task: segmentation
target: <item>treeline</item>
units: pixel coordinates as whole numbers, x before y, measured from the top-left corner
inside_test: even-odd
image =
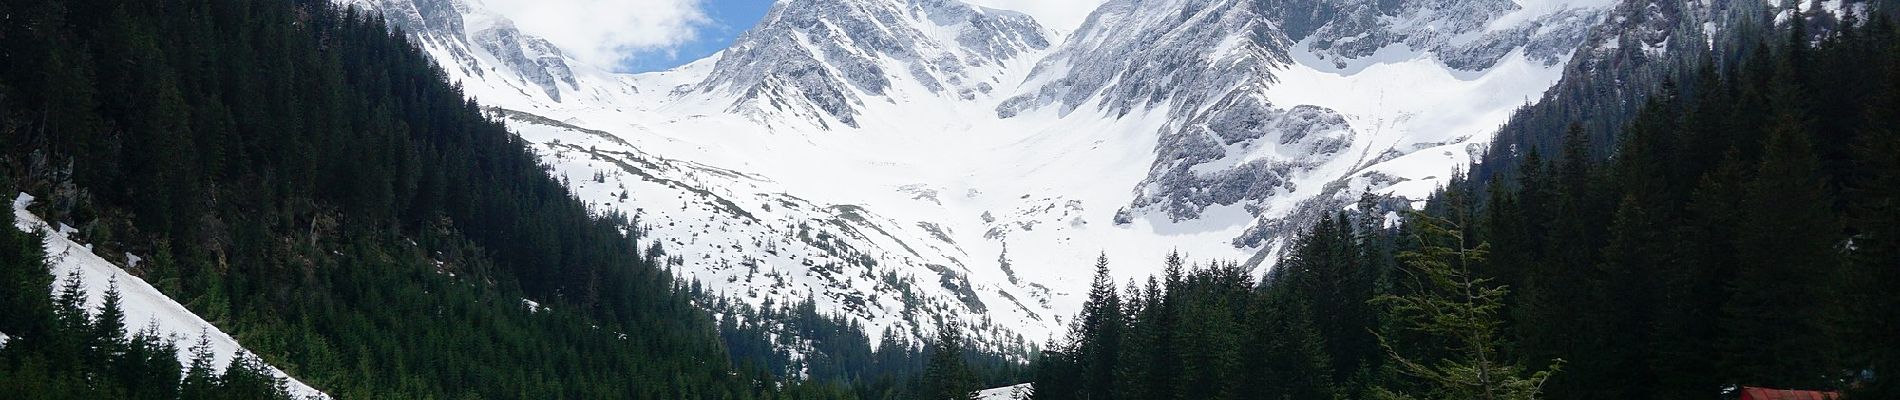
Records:
[[[926,356],[921,374],[905,382],[906,387],[887,389],[881,394],[881,398],[915,400],[977,400],[976,394],[983,388],[1008,385],[1010,383],[1001,383],[980,364],[972,365],[970,356],[974,355],[962,329],[953,320],[938,324],[934,338],[921,349]],[[1002,382],[1017,382],[1017,380],[1007,380]]]
[[[1293,244],[1282,261],[1259,284],[1231,264],[1189,268],[1170,258],[1165,275],[1118,291],[1102,270],[1069,338],[1050,347],[1036,365],[1037,399],[1107,399],[1388,398],[1719,399],[1738,385],[1837,391],[1859,399],[1900,398],[1900,261],[1900,39],[1891,20],[1856,21],[1851,16],[1834,32],[1811,34],[1797,13],[1788,30],[1727,68],[1706,62],[1688,85],[1665,81],[1615,139],[1615,149],[1594,149],[1582,129],[1544,133],[1563,137],[1560,148],[1520,148],[1513,176],[1483,182],[1459,180],[1433,198],[1423,211],[1389,222],[1366,200],[1357,211],[1325,218]]]
[[[422,53],[379,20],[322,0],[0,0],[0,172],[43,200],[33,212],[78,229],[74,236],[113,260],[132,253],[146,259],[131,270],[236,337],[266,361],[329,393],[344,398],[848,398],[848,388],[782,381],[769,371],[737,369],[728,359],[709,314],[692,306],[690,292],[637,247],[637,225],[620,215],[596,216],[546,173],[531,149],[482,113]],[[56,331],[7,330],[9,352],[67,351],[42,347]],[[28,358],[9,358],[4,367],[22,374],[68,374],[59,360],[27,365]],[[8,276],[7,288],[46,288],[29,275]],[[6,399],[37,393],[29,388],[9,388]],[[532,311],[522,301],[531,298],[549,305]]]
[[[888,327],[873,340],[864,326],[844,316],[823,313],[810,298],[781,306],[768,301],[756,308],[737,301],[722,298],[708,307],[720,314],[719,331],[734,359],[740,363],[760,363],[757,367],[814,382],[825,382],[849,387],[856,398],[870,400],[902,400],[926,398],[925,391],[931,380],[930,361],[947,362],[939,357],[943,348],[955,349],[950,355],[968,375],[970,385],[987,388],[1013,384],[1026,380],[1028,350],[1006,345],[999,349],[981,349],[966,343],[964,322],[942,321],[934,342],[916,343],[913,333]],[[945,333],[954,333],[955,343],[944,345]]]

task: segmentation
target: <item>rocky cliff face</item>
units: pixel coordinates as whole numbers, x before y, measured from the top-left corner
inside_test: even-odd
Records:
[[[1189,116],[1207,102],[1220,100],[1225,93],[1247,87],[1260,88],[1273,82],[1272,68],[1288,62],[1287,52],[1291,43],[1263,9],[1263,2],[1219,0],[1181,0],[1147,1],[1120,0],[1103,4],[1057,52],[1039,63],[1031,79],[1035,89],[1005,101],[995,109],[1000,117],[1008,118],[1031,108],[1059,106],[1064,114],[1084,106],[1098,106],[1117,117],[1135,110],[1166,106],[1178,117]]]
[[[499,64],[515,72],[517,76],[539,88],[553,101],[561,102],[563,90],[573,91],[581,89],[561,51],[546,40],[521,33],[510,20],[494,19],[489,25],[470,34],[467,39],[496,59]]]
[[[1234,244],[1255,249],[1293,232],[1279,227],[1302,226],[1321,208],[1336,209],[1359,192],[1380,191],[1408,179],[1373,173],[1384,163],[1424,149],[1455,144],[1438,131],[1421,135],[1409,130],[1443,129],[1404,122],[1428,113],[1471,112],[1470,119],[1501,123],[1494,103],[1483,111],[1460,109],[1466,99],[1448,98],[1445,112],[1397,104],[1342,112],[1333,107],[1352,101],[1305,102],[1312,92],[1283,96],[1290,74],[1321,73],[1350,80],[1378,78],[1367,70],[1397,66],[1449,76],[1465,83],[1516,78],[1500,64],[1555,71],[1601,22],[1610,5],[1472,0],[1441,0],[1395,2],[1315,0],[1249,1],[1214,0],[1128,1],[1111,1],[1093,14],[1076,35],[1040,64],[1030,79],[1035,89],[1000,104],[995,111],[1003,118],[1050,106],[1064,113],[1094,107],[1117,117],[1148,109],[1166,113],[1169,121],[1160,131],[1153,164],[1128,205],[1116,214],[1115,223],[1126,224],[1149,215],[1175,222],[1198,220],[1213,207],[1238,207],[1261,219]],[[1323,89],[1363,91],[1363,97],[1404,96],[1402,88],[1372,87],[1370,82]],[[1544,86],[1533,82],[1493,96],[1532,96]],[[1311,202],[1318,197],[1340,201]],[[1449,177],[1448,170],[1432,178]]]
[[[569,60],[561,50],[545,39],[520,31],[511,20],[486,10],[478,0],[348,0],[343,3],[374,14],[380,14],[391,26],[402,30],[413,40],[453,62],[442,62],[442,67],[453,69],[463,75],[480,79],[497,79],[527,90],[537,91],[545,99],[556,103],[563,102],[564,94],[583,91]]]
[[[1601,7],[1563,8],[1536,15],[1518,15],[1507,21],[1505,16],[1527,10],[1525,6],[1509,0],[1436,0],[1395,2],[1294,0],[1285,2],[1284,7],[1305,12],[1280,16],[1281,23],[1296,40],[1306,40],[1312,53],[1342,69],[1348,67],[1348,61],[1375,56],[1377,52],[1395,45],[1433,54],[1448,68],[1466,71],[1481,71],[1491,67],[1510,52],[1520,50],[1532,59],[1547,64],[1557,63],[1574,50],[1602,13]],[[1525,1],[1534,8],[1550,5]]]
[[[729,111],[762,117],[769,114],[788,115],[824,128],[834,123],[856,128],[861,106],[866,100],[887,100],[895,80],[921,87],[927,94],[968,100],[992,91],[1000,64],[1026,53],[1050,46],[1047,30],[1021,13],[976,7],[953,0],[796,0],[778,3],[762,21],[722,54],[710,73],[695,89],[733,98]]]

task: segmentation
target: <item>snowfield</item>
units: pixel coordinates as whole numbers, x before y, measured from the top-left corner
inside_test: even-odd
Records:
[[[1157,274],[1167,253],[1179,251],[1192,260],[1246,260],[1264,274],[1292,234],[1318,213],[1347,207],[1364,192],[1418,202],[1468,164],[1515,108],[1531,102],[1558,81],[1578,39],[1602,20],[1612,0],[1481,1],[1414,4],[1366,32],[1322,30],[1295,41],[1264,20],[1274,12],[1232,0],[1075,0],[1102,6],[1085,19],[1011,1],[785,1],[729,50],[672,70],[628,75],[558,57],[521,61],[522,53],[487,41],[481,30],[512,26],[474,0],[458,0],[456,9],[417,7],[405,0],[338,0],[381,10],[444,66],[449,77],[516,131],[591,208],[634,216],[646,231],[642,245],[663,247],[674,274],[701,282],[712,292],[754,306],[812,299],[820,309],[856,320],[874,334],[888,328],[927,338],[937,318],[970,322],[975,343],[1041,342],[1058,334],[1081,303],[1095,255],[1106,253],[1119,280]],[[428,21],[458,18],[467,26],[431,26]]]
[[[179,344],[178,360],[188,366],[191,356],[189,349],[202,335],[209,339],[214,357],[213,365],[221,371],[237,353],[248,351],[233,338],[141,279],[126,272],[118,266],[92,253],[90,247],[73,241],[27,210],[34,198],[22,192],[11,204],[16,218],[16,228],[24,232],[40,231],[46,234],[45,251],[56,281],[49,290],[56,293],[68,274],[76,270],[83,280],[86,297],[85,306],[94,313],[102,306],[104,295],[111,284],[116,283],[121,293],[128,336],[149,326],[156,326],[160,333]],[[304,399],[330,399],[328,395],[290,376],[274,366],[268,366],[270,372],[284,381],[292,397]],[[6,335],[0,335],[0,344],[5,341]]]
[[[1031,383],[1023,383],[1021,384],[983,390],[977,393],[976,399],[981,400],[1028,400],[1033,393],[1033,387]]]

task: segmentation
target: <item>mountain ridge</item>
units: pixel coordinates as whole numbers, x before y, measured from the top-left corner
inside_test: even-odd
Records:
[[[1155,260],[1176,249],[1203,257],[1245,259],[1256,269],[1271,266],[1288,237],[1322,211],[1348,207],[1365,192],[1384,197],[1387,209],[1414,206],[1471,160],[1514,109],[1534,100],[1558,81],[1571,54],[1608,13],[1611,2],[1424,2],[1382,7],[1372,2],[1109,1],[1064,39],[1021,14],[948,0],[782,1],[732,48],[674,70],[626,76],[575,66],[581,86],[602,96],[540,97],[517,79],[465,74],[457,77],[480,102],[581,129],[568,129],[501,114],[594,207],[635,214],[669,252],[684,256],[675,270],[754,305],[811,298],[876,330],[899,327],[921,341],[935,320],[976,314],[979,343],[1034,343],[1060,329],[1084,282],[1063,266],[1105,252],[1119,260]],[[1434,88],[1428,95],[1407,92],[1422,84]],[[732,179],[713,170],[736,171],[747,179]]]

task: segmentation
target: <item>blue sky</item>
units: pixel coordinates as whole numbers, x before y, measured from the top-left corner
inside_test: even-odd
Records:
[[[708,21],[698,26],[693,38],[670,49],[655,49],[636,52],[615,68],[624,72],[644,72],[664,70],[703,58],[730,46],[737,37],[756,24],[767,12],[775,0],[703,0],[703,11]]]

